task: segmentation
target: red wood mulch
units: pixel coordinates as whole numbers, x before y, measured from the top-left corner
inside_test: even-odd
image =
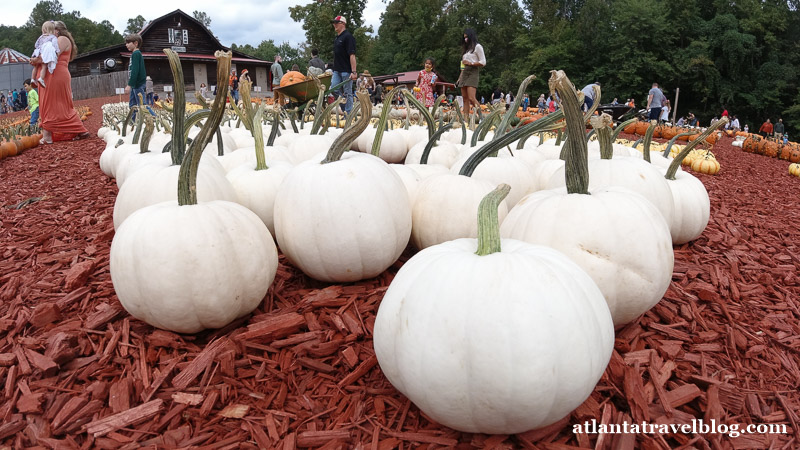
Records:
[[[555,449],[578,448],[800,448],[800,316],[799,179],[788,175],[786,162],[743,152],[725,139],[713,149],[723,167],[718,177],[700,176],[712,196],[712,219],[705,233],[694,242],[677,248],[673,282],[663,300],[642,318],[619,332],[610,365],[590,398],[568,417],[546,429],[510,436],[494,436],[460,433],[431,422],[388,384],[376,363],[370,337],[377,305],[401,262],[376,279],[345,286],[329,286],[311,281],[284,262],[261,309],[225,329],[187,337],[158,330],[128,316],[116,299],[108,271],[115,183],[100,172],[97,161],[105,143],[96,138],[32,149],[0,163],[0,448],[119,448],[193,446],[208,448],[544,448]],[[785,433],[738,435],[702,433],[607,434],[573,433],[573,425],[594,419],[599,424],[637,423],[684,424],[702,418],[706,423],[786,425]],[[95,112],[86,125],[95,132],[101,119],[100,105],[118,98],[80,101]],[[38,199],[17,210],[7,208],[33,198]]]

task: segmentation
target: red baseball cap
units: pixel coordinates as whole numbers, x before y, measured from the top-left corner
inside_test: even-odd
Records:
[[[341,22],[346,24],[347,23],[346,19],[342,16],[338,15],[340,16],[336,16],[333,20],[332,18],[331,23]]]

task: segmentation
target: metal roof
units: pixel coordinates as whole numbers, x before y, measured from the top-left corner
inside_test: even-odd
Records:
[[[8,48],[3,48],[0,52],[0,64],[19,64],[23,63],[27,64],[31,61],[29,57],[15,50]]]

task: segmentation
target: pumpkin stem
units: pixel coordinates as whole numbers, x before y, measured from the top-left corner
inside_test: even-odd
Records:
[[[563,118],[563,112],[560,111],[555,113],[550,114],[546,117],[517,128],[495,140],[488,143],[483,146],[469,157],[460,170],[459,175],[471,176],[478,165],[486,158],[500,149],[529,134],[538,132],[542,130],[550,129],[555,123]]]
[[[613,121],[610,115],[606,114],[601,114],[603,115],[590,117],[590,124],[593,128],[593,131],[597,134],[600,147],[601,159],[611,159],[613,155],[613,146],[611,138],[611,129],[610,127]]]
[[[480,256],[484,256],[501,251],[501,241],[499,227],[500,229],[498,210],[500,204],[506,197],[511,189],[508,184],[501,184],[484,197],[479,204],[478,215],[478,247],[476,254]]]
[[[467,125],[464,120],[463,116],[460,110],[460,108],[456,107],[455,110],[457,119],[461,125],[462,134],[461,145],[465,145],[466,144],[467,132]]]
[[[200,132],[192,142],[185,158],[180,167],[178,186],[178,205],[197,205],[197,189],[196,184],[199,165],[203,150],[214,132],[218,128],[225,113],[225,102],[227,97],[228,83],[219,83],[218,92],[211,109],[211,115],[206,121]],[[231,57],[231,52],[216,51],[215,56],[217,60],[217,80],[224,80],[230,71]],[[183,135],[183,133],[177,132],[173,135]],[[165,53],[171,50],[165,49]]]
[[[170,49],[163,50],[167,56],[174,81],[174,97],[172,113],[173,119],[173,130],[170,151],[172,161],[172,165],[179,165],[183,160],[184,154],[186,150],[186,139],[183,132],[185,121],[185,89],[183,73],[180,59],[177,53]],[[223,77],[218,79],[227,79],[227,73]]]
[[[485,117],[480,122],[474,129],[471,140],[470,145],[472,147],[476,147],[478,139],[483,140],[490,129],[493,122],[495,118],[499,116],[502,112],[501,108],[496,108]]]
[[[426,122],[428,129],[428,133],[429,139],[433,137],[433,134],[435,130],[435,123],[433,118],[429,110],[420,102],[416,98],[411,91],[405,90],[401,91],[406,97],[410,105],[412,105],[420,111],[420,115]],[[409,110],[410,113],[410,107]]]
[[[585,120],[580,108],[575,88],[564,72],[553,70],[548,84],[551,91],[556,91],[561,99],[562,109],[564,113],[568,135],[565,145],[566,149],[565,167],[567,191],[571,194],[588,194],[589,175],[588,166],[588,150],[585,138]]]
[[[153,118],[150,114],[141,114],[146,117],[144,117],[145,126],[140,143],[140,153],[144,153],[149,152],[149,143],[152,137],[154,130],[155,126],[155,122]]]
[[[522,100],[524,93],[528,86],[536,77],[535,75],[530,75],[525,78],[519,87],[513,103],[504,115],[500,123],[499,127],[495,130],[494,139],[497,139],[507,132],[507,129],[512,118],[515,117]]]
[[[252,119],[252,129],[251,131],[254,137],[255,142],[256,164],[256,171],[270,169],[266,164],[264,146],[264,138],[262,126],[262,118],[264,110],[264,105],[259,105],[259,107],[255,109]]]
[[[217,140],[218,157],[219,156],[224,156],[224,145],[220,128],[218,127],[215,132]]]
[[[398,95],[393,91],[397,90],[401,92],[407,88],[403,86],[392,90],[392,94],[386,96],[382,105],[381,113],[377,124],[377,130],[372,144],[371,153],[374,156],[378,156],[379,154],[385,127],[386,126],[391,108],[391,102],[395,95]]]
[[[696,133],[692,132],[685,132],[676,135],[668,141],[668,143],[663,153],[663,155],[665,158],[669,157],[670,152],[672,147],[677,140],[681,137],[687,137]]]
[[[138,94],[138,99],[139,105],[135,108],[138,113],[136,119],[136,127],[134,135],[132,140],[132,144],[138,144],[141,136],[141,132],[144,121],[144,117],[143,111],[147,111],[143,107],[143,98],[142,94]]]
[[[723,125],[728,122],[728,117],[723,117],[723,118],[713,123],[701,134],[693,141],[689,142],[684,148],[673,160],[667,170],[665,177],[668,180],[675,180],[675,175],[682,162],[685,158],[696,146],[705,141],[705,139]]]
[[[278,134],[280,125],[280,109],[273,109],[274,116],[272,122],[270,134],[268,138],[267,145],[272,147],[276,138]]]
[[[657,121],[653,120],[650,123],[644,137],[643,146],[643,159],[649,163],[651,162],[650,153],[650,145],[652,141],[652,137],[657,126]]]
[[[358,104],[362,112],[360,118],[354,123],[352,127],[348,128],[338,136],[331,146],[325,158],[321,163],[323,164],[338,161],[356,138],[366,129],[370,122],[371,116],[372,105],[367,94],[362,92],[357,94]],[[355,115],[355,106],[350,114]]]
[[[435,144],[439,139],[442,135],[444,133],[453,127],[453,124],[447,124],[436,131],[431,139],[427,143],[424,149],[420,160],[420,164],[427,164],[430,153]]]
[[[624,129],[626,127],[631,124],[635,122],[639,119],[633,118],[619,124],[614,130],[614,131],[611,137],[612,141],[612,142],[616,142],[617,139],[619,135]]]

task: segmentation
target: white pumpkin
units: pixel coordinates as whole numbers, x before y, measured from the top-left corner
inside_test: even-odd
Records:
[[[547,426],[560,420],[585,401],[604,372],[613,350],[614,332],[608,309],[598,288],[582,270],[556,250],[508,239],[498,240],[500,250],[485,255],[477,239],[459,239],[426,248],[407,261],[395,276],[380,305],[374,325],[373,341],[380,368],[391,383],[433,420],[460,431],[476,433],[513,434]]]
[[[707,190],[701,181],[690,173],[683,171],[677,171],[675,175],[676,180],[666,180],[673,196],[674,208],[670,228],[673,244],[681,244],[692,241],[700,236],[708,224],[710,217],[710,201]]]
[[[256,170],[257,163],[253,161],[243,164],[227,173],[226,177],[231,184],[237,195],[238,203],[253,211],[265,224],[273,236],[275,236],[274,223],[274,203],[278,188],[293,167],[286,161],[268,161],[269,168],[264,170]]]
[[[455,239],[477,237],[477,223],[474,219],[479,203],[495,186],[491,182],[470,177],[448,173],[447,174],[435,175],[422,179],[417,190],[417,196],[412,209],[412,223],[411,242],[418,250]],[[500,206],[500,220],[502,221],[509,209],[505,201]]]
[[[244,207],[233,202],[215,201],[189,206],[178,206],[176,200],[147,207],[131,215],[117,231],[112,242],[110,254],[110,272],[115,291],[122,305],[131,315],[156,327],[181,333],[194,333],[209,328],[220,328],[254,310],[262,301],[276,274],[278,263],[277,249],[266,227],[256,215]]]
[[[309,276],[318,280],[333,282],[349,282],[373,277],[381,273],[396,261],[407,245],[411,229],[411,214],[406,189],[398,175],[383,160],[368,154],[344,151],[368,123],[370,114],[365,113],[359,120],[357,127],[347,131],[338,138],[323,162],[307,161],[295,166],[285,178],[278,191],[274,207],[275,231],[280,248],[291,262]],[[372,110],[366,94],[357,94],[363,112]]]
[[[550,81],[551,90],[557,90],[561,98],[569,134],[570,152],[566,156],[568,164],[566,173],[567,189],[536,192],[525,197],[513,208],[501,226],[501,236],[552,247],[562,252],[589,274],[603,293],[609,307],[615,326],[621,326],[633,320],[656,304],[662,297],[670,283],[674,260],[668,224],[656,206],[639,194],[621,187],[590,188],[594,172],[588,169],[592,162],[613,160],[586,161],[586,143],[583,139],[584,121],[574,88],[562,71],[553,71]]]

